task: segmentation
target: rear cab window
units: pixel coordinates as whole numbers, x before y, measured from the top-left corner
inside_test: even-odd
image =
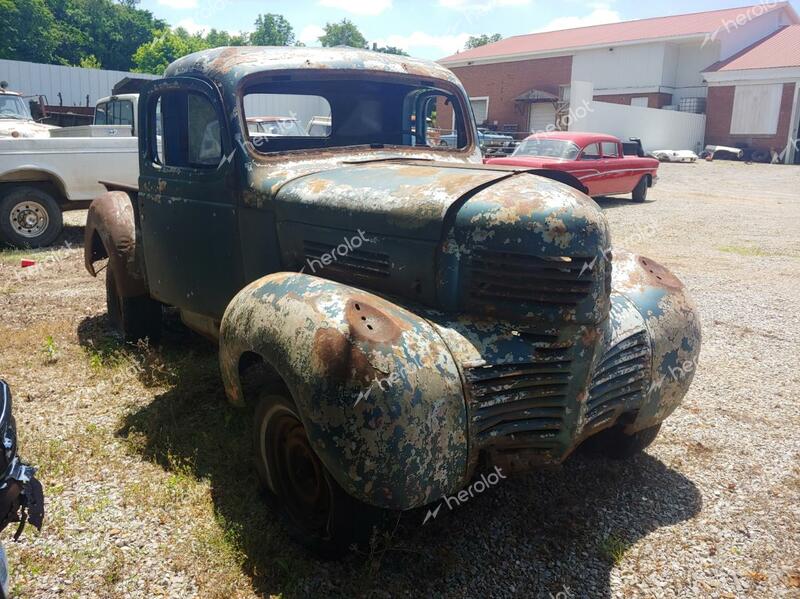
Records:
[[[134,126],[133,107],[132,101],[128,100],[120,100],[112,99],[110,101],[98,104],[95,111],[94,125],[123,125]]]
[[[242,106],[249,140],[257,152],[268,153],[301,150],[369,146],[374,148],[393,147],[423,147],[427,150],[465,149],[469,144],[466,120],[455,89],[440,81],[422,81],[418,78],[399,76],[380,77],[373,73],[355,74],[316,74],[311,71],[306,73],[270,77],[245,85],[242,94]],[[437,121],[437,107],[445,103],[453,107],[455,116],[444,131]],[[275,123],[268,130],[255,123]]]

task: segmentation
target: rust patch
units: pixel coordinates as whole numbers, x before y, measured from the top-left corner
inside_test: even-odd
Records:
[[[599,327],[587,327],[584,333],[581,338],[583,345],[587,347],[593,347],[600,339],[602,335]]]
[[[684,287],[681,281],[674,275],[664,267],[656,262],[648,258],[640,257],[639,260],[640,265],[643,267],[645,275],[649,280],[650,284],[674,290],[680,290]]]
[[[396,341],[401,335],[402,327],[390,316],[362,299],[349,299],[346,305],[345,312],[347,321],[350,327],[350,332],[353,338],[376,343],[390,343]]]
[[[370,363],[366,356],[358,347],[354,346],[348,338],[336,329],[330,328],[324,328],[317,331],[315,335],[312,351],[312,361],[316,369],[325,377],[335,382],[344,382],[351,378],[360,384],[369,384],[379,373]]]
[[[309,191],[315,194],[321,194],[332,185],[332,182],[324,179],[314,179],[308,186]]]

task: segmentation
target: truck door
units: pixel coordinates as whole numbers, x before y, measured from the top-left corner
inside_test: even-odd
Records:
[[[188,77],[177,77],[153,82],[140,96],[140,130],[139,141],[140,153],[139,204],[142,238],[148,283],[153,297],[169,305],[214,318],[220,318],[229,300],[243,286],[236,220],[236,186],[232,147],[219,91],[204,80]]]

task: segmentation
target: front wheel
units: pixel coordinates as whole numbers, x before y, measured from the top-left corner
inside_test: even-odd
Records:
[[[261,399],[254,415],[254,439],[256,468],[263,487],[286,521],[290,534],[296,541],[323,558],[341,557],[352,546],[368,546],[373,530],[382,527],[386,511],[361,502],[350,496],[338,485],[314,451],[292,400],[285,395],[270,395]]]
[[[47,246],[53,243],[63,229],[63,222],[61,210],[54,197],[49,193],[37,187],[29,186],[21,186],[13,189],[0,200],[0,238],[14,246],[26,248],[37,248]]]
[[[638,202],[643,202],[646,200],[648,191],[648,176],[643,176],[640,180],[637,185],[634,189],[632,193],[632,197],[633,201]]]

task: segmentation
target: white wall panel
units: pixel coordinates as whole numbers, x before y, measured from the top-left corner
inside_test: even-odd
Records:
[[[664,62],[665,44],[661,43],[614,47],[613,51],[602,49],[576,52],[573,58],[572,76],[573,80],[593,82],[596,94],[601,95],[607,90],[615,90],[615,93],[636,93],[636,89],[659,87],[662,82],[662,74]],[[618,91],[630,89],[630,92]]]

